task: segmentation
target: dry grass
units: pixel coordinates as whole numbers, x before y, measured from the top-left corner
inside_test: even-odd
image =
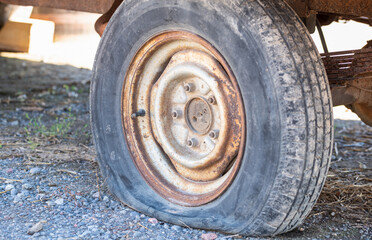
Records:
[[[24,160],[23,165],[50,165],[55,163],[62,162],[80,160],[84,160],[92,162],[96,162],[95,157],[95,150],[93,146],[88,147],[82,144],[65,143],[58,141],[54,141],[50,138],[34,139],[35,146],[30,145],[25,139],[9,138],[4,138],[0,137],[0,142],[2,146],[0,153],[0,159],[20,157]]]
[[[346,219],[364,223],[372,223],[372,186],[371,169],[332,169],[329,173],[325,185],[317,203],[318,213],[314,211],[314,214],[319,214],[319,212],[333,212],[343,218]]]

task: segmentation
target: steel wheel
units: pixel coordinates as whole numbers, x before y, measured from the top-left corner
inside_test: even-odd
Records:
[[[196,35],[181,31],[174,31],[160,34],[147,41],[134,57],[125,80],[122,101],[123,120],[128,143],[137,167],[148,183],[156,191],[167,199],[180,205],[195,206],[205,204],[216,198],[228,187],[237,171],[241,157],[238,150],[244,142],[243,135],[244,117],[241,98],[235,79],[221,55],[206,41]]]

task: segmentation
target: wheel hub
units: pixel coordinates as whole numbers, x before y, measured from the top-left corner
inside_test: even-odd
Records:
[[[186,103],[185,114],[185,119],[189,129],[200,135],[202,135],[206,134],[209,130],[211,126],[212,122],[212,118],[213,118],[211,109],[209,105],[206,100],[201,97],[196,97],[194,98],[189,100],[187,104]]]
[[[234,124],[229,118],[235,114],[229,107],[228,96],[232,89],[229,78],[216,60],[206,52],[192,50],[178,52],[172,56],[170,62],[152,89],[152,100],[153,106],[150,111],[154,113],[151,119],[155,137],[178,171],[182,176],[195,181],[208,181],[216,179],[224,173],[229,162],[237,153],[240,140],[234,140],[231,130]],[[229,142],[235,143],[230,145]]]

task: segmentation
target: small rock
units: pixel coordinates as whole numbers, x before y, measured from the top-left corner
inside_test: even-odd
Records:
[[[40,221],[34,225],[30,228],[28,229],[27,234],[32,235],[36,233],[41,231],[43,229],[43,225],[41,221]]]
[[[55,203],[58,205],[63,205],[64,201],[64,199],[62,198],[58,198],[60,199],[55,200]]]
[[[37,194],[36,197],[37,200],[42,200],[46,198],[46,195],[44,194]]]
[[[155,218],[149,218],[148,221],[149,222],[152,224],[157,224],[158,222],[159,221]]]
[[[92,226],[88,226],[88,229],[92,232],[98,232],[99,230],[98,226],[94,225],[90,225]]]
[[[13,203],[17,203],[21,202],[22,198],[19,196],[18,195],[18,194],[14,197],[13,202]]]
[[[13,169],[12,168],[8,168],[6,171],[7,174],[9,174],[13,172]]]
[[[133,238],[136,239],[140,238],[140,236],[141,238],[143,234],[141,232],[135,231],[133,234]]]
[[[99,192],[97,192],[92,195],[94,198],[99,198],[100,195]]]
[[[298,229],[300,232],[304,232],[306,230],[302,227],[300,227]]]
[[[331,212],[331,216],[335,216],[335,212]]]
[[[179,232],[177,231],[181,231],[181,227],[176,225],[173,225],[171,228],[171,230]]]
[[[11,126],[18,126],[19,125],[19,121],[17,120],[13,121],[8,124]]]
[[[129,215],[134,218],[138,217],[138,219],[140,214],[138,212],[132,211]]]
[[[105,203],[109,202],[109,198],[106,196],[103,197],[103,202],[107,202]]]
[[[57,204],[53,201],[48,201],[46,202],[49,207],[52,206],[56,205]]]
[[[13,188],[10,193],[11,193],[12,196],[15,196],[17,194],[17,190],[14,188]]]
[[[217,238],[217,235],[214,233],[204,233],[206,234],[202,234],[201,237],[203,240],[213,240]]]
[[[15,188],[16,187],[12,184],[8,184],[7,186],[6,184],[5,191],[9,191]]]
[[[29,173],[32,175],[35,175],[40,173],[41,171],[41,169],[37,167],[30,169]]]
[[[27,99],[27,95],[25,94],[21,94],[23,95],[20,95],[16,98],[19,100],[22,102],[23,102]]]
[[[78,97],[78,93],[71,91],[72,92],[68,92],[68,96],[71,97],[77,98]]]
[[[27,184],[23,184],[22,187],[22,189],[27,190],[31,190],[33,188],[31,184],[25,183]]]

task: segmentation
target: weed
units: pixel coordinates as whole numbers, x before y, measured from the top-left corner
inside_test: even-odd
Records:
[[[78,88],[75,86],[74,85],[70,86],[65,84],[64,86],[63,84],[63,88],[64,88],[66,92],[79,92]]]
[[[29,144],[32,149],[35,149],[38,145],[34,140],[36,136],[43,138],[54,137],[61,138],[65,138],[72,128],[76,120],[76,116],[71,112],[70,108],[67,116],[61,117],[56,118],[54,123],[50,126],[46,126],[42,121],[42,115],[35,118],[31,118],[26,112],[26,117],[29,121],[27,126],[24,129],[26,133],[27,137],[26,137]]]

